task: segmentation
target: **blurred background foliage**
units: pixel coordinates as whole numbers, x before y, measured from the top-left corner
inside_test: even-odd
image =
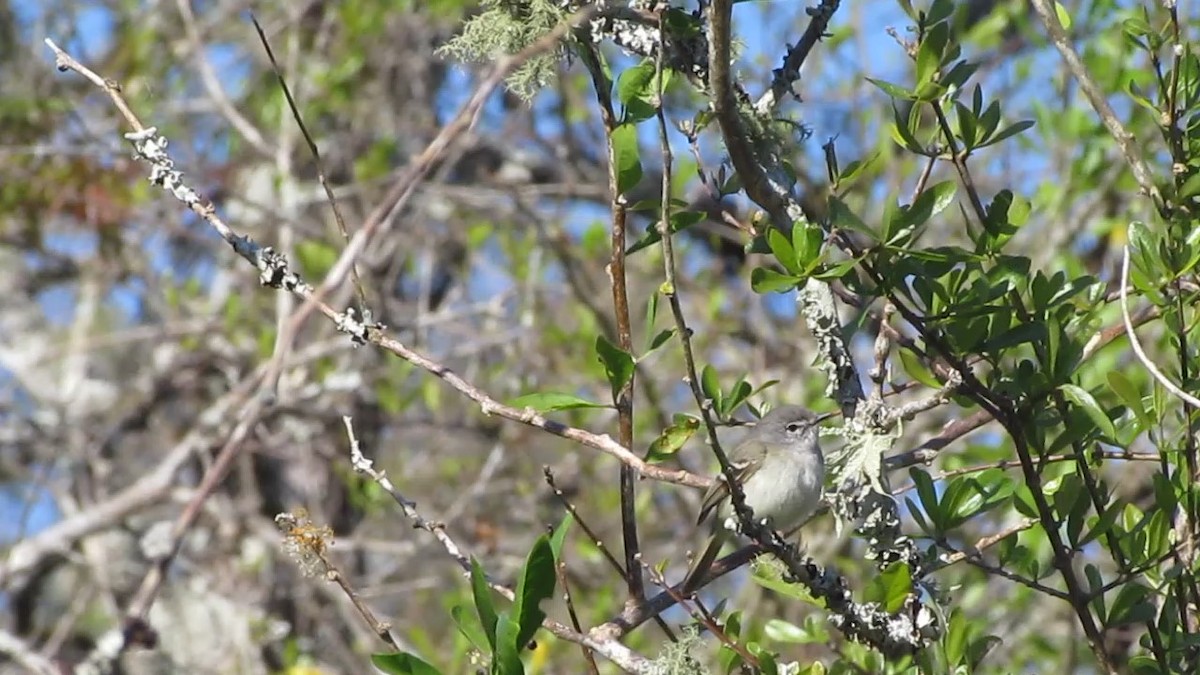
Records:
[[[938,116],[912,92],[950,71],[925,65],[918,53],[929,37],[906,2],[843,3],[771,131],[811,221],[844,229],[860,222],[887,284],[869,279],[826,244],[820,263],[852,302],[841,307],[847,338],[864,373],[871,367],[887,289],[915,298],[959,357],[972,358],[989,387],[1027,405],[1028,438],[1040,439],[1037,470],[1079,576],[1107,589],[1090,602],[1103,642],[1091,649],[1070,604],[1038,588],[1062,589],[1053,550],[1005,429],[992,422],[929,453],[927,465],[889,475],[909,532],[938,555],[969,552],[937,573],[946,633],[931,658],[893,661],[841,637],[813,604],[734,575],[707,589],[706,600],[729,597],[727,632],[814,672],[902,672],[918,666],[977,672],[1098,672],[1097,647],[1120,673],[1196,667],[1196,412],[1155,385],[1118,332],[1094,351],[1087,340],[1121,322],[1116,293],[1129,223],[1139,220],[1132,283],[1143,343],[1170,380],[1196,392],[1194,195],[1198,192],[1196,18],[1154,2],[1065,0],[1060,9],[1083,62],[1152,167],[1165,201],[1155,208],[1025,1],[940,2],[942,39],[978,68],[944,99],[961,137],[996,103],[995,134],[1028,120],[1004,139],[963,156],[984,206],[1011,200],[994,231],[980,231],[954,163],[913,150],[945,145]],[[293,301],[263,290],[205,223],[149,187],[106,97],[79,77],[57,73],[41,39],[48,36],[120,87],[134,109],[170,139],[174,161],[237,230],[279,250],[313,283],[329,269],[343,246],[308,151],[246,14],[253,9],[266,31],[352,230],[474,90],[490,54],[447,48],[471,18],[523,3],[418,2],[160,3],[7,0],[0,4],[0,515],[9,567],[0,566],[4,629],[44,655],[74,663],[113,624],[149,565],[136,542],[154,524],[175,516],[236,421],[227,397],[267,361]],[[333,585],[303,577],[281,550],[272,517],[301,508],[333,534],[332,556],[408,650],[448,673],[471,672],[484,658],[454,624],[452,608],[473,605],[470,587],[433,538],[409,527],[377,485],[352,473],[341,415],[351,415],[364,449],[399,487],[501,581],[515,583],[534,541],[564,515],[542,476],[545,465],[604,545],[620,553],[616,461],[537,430],[491,418],[426,372],[372,348],[353,349],[327,322],[308,321],[282,374],[278,400],[252,436],[248,452],[188,536],[150,621],[161,634],[159,650],[126,654],[126,672],[361,672],[380,644]],[[597,336],[617,340],[608,275],[610,202],[606,138],[591,79],[577,59],[556,58],[494,99],[359,263],[370,308],[395,336],[503,402],[536,392],[560,392],[607,405],[613,398],[595,348]],[[830,411],[811,336],[786,289],[799,278],[780,251],[752,238],[756,208],[739,191],[714,124],[690,143],[674,130],[673,194],[696,223],[676,238],[678,285],[697,357],[723,392],[745,379],[753,407],[791,401]],[[636,360],[634,450],[642,454],[670,427],[696,415],[677,337],[649,348],[672,323],[668,311],[647,312],[663,281],[662,251],[656,244],[630,255],[627,271]],[[736,75],[748,92],[763,92],[783,54],[808,25],[803,3],[747,2],[735,5]],[[639,481],[637,507],[644,562],[681,579],[699,494],[679,486]],[[590,540],[571,528],[560,555],[584,629],[620,613],[625,588]],[[194,449],[171,489],[143,495],[34,561],[13,563],[18,544],[122,496],[186,438]],[[890,402],[916,401],[938,387],[945,360],[898,317],[887,388]],[[862,544],[822,517],[805,531],[809,553],[843,573],[859,598],[888,601]],[[637,127],[643,180],[624,197],[654,210],[631,213],[630,244],[644,237],[656,216],[662,175],[655,124]],[[980,409],[967,395],[904,422],[894,452],[913,451]],[[579,648],[540,632],[524,663],[529,673],[584,673]],[[685,76],[674,76],[662,100],[668,123],[693,122],[707,101]],[[707,475],[716,466],[699,433],[655,460]],[[616,412],[606,407],[554,411],[553,418],[616,437]],[[937,209],[895,231],[897,205],[917,202],[919,185],[940,190]],[[650,659],[667,651],[668,635],[649,623],[623,641]],[[708,638],[691,653],[719,673],[738,659]],[[607,43],[601,48],[615,81],[641,59]],[[823,145],[831,140],[843,171],[832,186]],[[1052,390],[1071,394],[1059,408],[1032,401]],[[676,608],[665,615],[677,638],[690,619]],[[566,620],[558,595],[542,604],[549,617]],[[337,308],[355,303],[348,285],[329,299]],[[784,281],[751,284],[762,268]],[[971,547],[1007,531],[975,558]],[[1004,303],[1022,297],[1030,316]]]

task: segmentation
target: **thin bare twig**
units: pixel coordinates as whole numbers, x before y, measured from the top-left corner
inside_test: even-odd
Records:
[[[1156,186],[1150,169],[1141,155],[1136,138],[1125,128],[1108,102],[1108,98],[1091,76],[1059,21],[1054,3],[1047,0],[1032,0],[1032,4],[1068,69],[1079,83],[1080,87],[1123,154],[1142,192],[1151,198],[1156,207],[1161,209],[1164,202],[1161,194]]]

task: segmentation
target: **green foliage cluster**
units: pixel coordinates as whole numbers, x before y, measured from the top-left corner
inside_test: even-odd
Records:
[[[951,177],[932,183],[922,177],[911,199],[884,198],[881,208],[865,210],[861,188],[882,171],[878,155],[855,160],[841,170],[831,155],[826,218],[796,222],[789,233],[768,227],[760,237],[772,260],[751,270],[751,286],[759,293],[789,292],[813,279],[838,283],[868,306],[883,301],[896,308],[911,332],[892,347],[913,386],[945,388],[950,370],[966,378],[951,397],[964,410],[987,410],[1004,432],[998,443],[969,446],[944,460],[941,474],[911,467],[913,495],[901,497],[929,561],[959,553],[980,522],[1021,523],[991,545],[987,557],[963,553],[981,570],[1033,591],[1014,594],[1007,610],[1019,613],[1039,594],[1066,603],[1088,636],[1101,669],[1125,667],[1134,672],[1185,672],[1197,663],[1194,634],[1183,617],[1195,586],[1196,560],[1180,549],[1179,518],[1197,532],[1195,409],[1169,396],[1139,368],[1112,370],[1115,354],[1129,367],[1137,364],[1126,350],[1095,351],[1095,336],[1120,318],[1119,300],[1108,283],[1070,263],[1058,270],[1049,261],[1066,261],[1065,250],[1029,250],[1021,232],[1036,218],[1072,196],[1064,185],[1040,184],[1031,195],[1018,185],[983,190],[974,180],[990,149],[1021,141],[1035,128],[1035,120],[1009,120],[1005,100],[990,98],[975,77],[980,65],[962,57],[953,4],[938,0],[926,11],[908,7],[917,37],[909,46],[913,77],[907,84],[867,78],[892,100],[892,121],[885,129],[893,152],[950,168]],[[1200,66],[1187,43],[1170,54],[1174,16],[1154,20],[1147,14],[1118,23],[1127,40],[1118,51],[1088,53],[1088,64],[1103,76],[1116,61],[1140,53],[1156,73],[1129,78],[1134,100],[1150,114],[1128,120],[1138,130],[1158,129],[1174,168],[1155,184],[1162,196],[1148,215],[1154,223],[1113,223],[1116,234],[1128,230],[1134,295],[1156,307],[1174,378],[1188,390],[1200,365],[1195,349],[1195,268],[1200,255],[1190,198],[1197,192]],[[950,590],[936,598],[946,615],[941,639],[910,660],[886,662],[869,649],[845,646],[829,672],[979,672],[1002,640],[984,624],[984,608]],[[621,72],[615,90],[625,110],[611,138],[617,190],[627,192],[642,179],[644,155],[633,126],[651,118],[658,90],[649,58]],[[828,641],[828,633],[775,619],[754,621],[735,611],[722,616],[725,636],[749,649],[762,672],[775,672],[776,642]],[[1115,488],[1111,467],[1124,448],[1149,443],[1161,460],[1149,478],[1155,498],[1135,504]],[[914,589],[911,571],[904,564],[888,566],[861,591],[864,598],[894,612]],[[716,368],[705,365],[701,381],[705,397],[722,420],[759,392],[741,377],[729,392],[720,387]],[[1105,129],[1072,113],[1052,118],[1040,101],[1031,106],[1043,136],[1087,132],[1111,151]],[[678,414],[651,446],[650,460],[667,462],[701,425],[695,415]],[[624,383],[637,359],[596,341],[613,392]],[[1140,646],[1129,653],[1107,653],[1104,638],[1132,625],[1140,631]],[[544,410],[581,406],[583,400],[532,393],[519,401]],[[672,237],[700,222],[704,214],[677,206],[668,225]],[[626,253],[652,251],[664,235],[652,226]],[[1027,646],[1009,645],[1008,658],[1034,659],[1043,645],[1032,639]],[[744,663],[740,651],[721,648],[722,673]],[[1085,171],[1095,152],[1087,145],[1073,169]],[[1058,22],[1070,27],[1070,13],[1057,4]],[[826,672],[819,663],[800,672]],[[951,576],[978,584],[978,577]]]
[[[539,605],[553,595],[557,582],[556,567],[570,523],[569,517],[551,534],[538,537],[526,557],[510,609],[498,612],[485,570],[477,560],[471,559],[470,579],[474,616],[461,605],[455,605],[450,613],[461,634],[483,659],[491,675],[523,675],[527,672],[520,655],[529,648],[546,615]],[[372,663],[382,671],[391,675],[438,675],[443,672],[414,654],[406,652],[392,652],[372,655]]]

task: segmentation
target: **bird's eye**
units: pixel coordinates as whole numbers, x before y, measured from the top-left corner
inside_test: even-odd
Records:
[[[785,427],[788,432],[794,433],[798,432],[804,428],[803,423],[799,422],[791,422]]]

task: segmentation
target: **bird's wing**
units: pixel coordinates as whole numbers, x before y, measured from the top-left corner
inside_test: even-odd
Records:
[[[703,523],[722,503],[728,499],[729,487],[724,477],[718,476],[714,483],[710,486],[704,495],[697,520],[698,524]],[[731,468],[734,474],[733,478],[740,485],[744,485],[746,477],[753,462],[749,459],[731,462]]]

